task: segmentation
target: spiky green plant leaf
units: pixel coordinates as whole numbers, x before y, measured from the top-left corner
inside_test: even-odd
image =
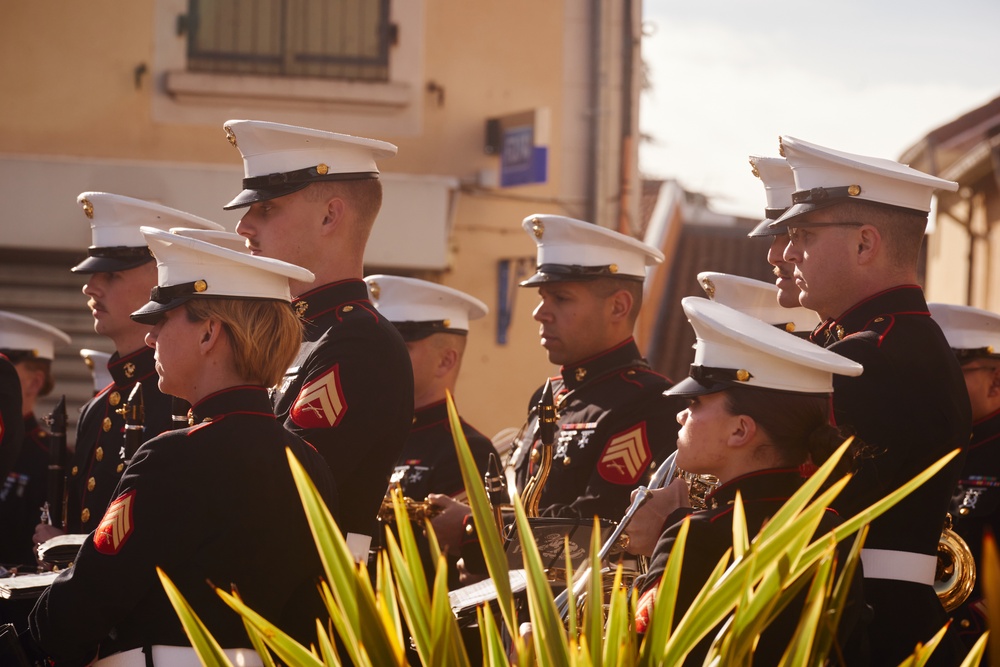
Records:
[[[222,648],[209,632],[206,627],[177,588],[161,568],[157,567],[156,572],[170,602],[178,616],[185,632],[202,661],[204,667],[232,667]]]

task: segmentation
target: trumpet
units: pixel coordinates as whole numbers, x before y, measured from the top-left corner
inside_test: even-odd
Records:
[[[962,537],[952,529],[952,518],[950,514],[946,514],[945,524],[937,548],[937,563],[934,587],[936,593],[946,612],[951,612],[963,604],[971,594],[974,588],[977,574],[975,561],[970,549]]]
[[[531,461],[539,466],[536,471],[527,481],[521,495],[522,503],[525,509],[526,516],[530,518],[538,517],[540,499],[544,486],[551,471],[557,417],[555,409],[551,380],[547,380],[542,394],[538,404],[538,418],[539,448],[533,451]]]

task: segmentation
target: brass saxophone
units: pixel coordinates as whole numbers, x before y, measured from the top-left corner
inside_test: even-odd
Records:
[[[546,482],[551,470],[557,418],[556,414],[551,381],[547,380],[538,404],[538,420],[539,446],[531,452],[531,462],[538,466],[535,472],[527,481],[521,495],[521,500],[528,518],[538,517],[540,498]]]

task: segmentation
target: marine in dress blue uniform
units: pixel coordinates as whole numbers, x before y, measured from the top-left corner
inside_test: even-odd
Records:
[[[295,309],[306,324],[301,351],[271,396],[274,409],[287,428],[310,442],[324,455],[334,473],[344,509],[340,524],[357,558],[365,557],[388,481],[408,433],[413,412],[412,373],[406,348],[396,329],[373,307],[362,279],[364,246],[382,199],[376,160],[396,154],[396,147],[386,142],[263,121],[233,120],[224,124],[230,142],[241,152],[245,170],[242,192],[226,205],[226,209],[249,207],[237,227],[253,253],[301,264],[316,275],[315,283],[292,282]],[[302,203],[311,212],[301,215],[286,212]],[[322,188],[336,188],[334,195]]]
[[[34,413],[38,398],[49,395],[55,386],[51,367],[57,345],[67,345],[71,338],[64,332],[44,322],[12,312],[0,311],[0,352],[12,362],[19,377],[19,394],[24,437],[18,455],[0,487],[0,565],[33,570],[36,564],[33,535],[48,494],[49,434],[40,424]],[[54,513],[57,507],[49,510]]]
[[[628,507],[631,491],[640,484],[653,464],[664,460],[675,448],[677,401],[662,394],[672,383],[647,365],[631,335],[631,326],[625,322],[617,328],[624,333],[610,345],[573,359],[548,354],[550,360],[561,365],[559,376],[551,378],[556,404],[557,427],[552,468],[539,500],[540,515],[589,520],[596,516],[617,521]],[[584,284],[593,289],[612,291],[632,284],[640,296],[647,266],[662,262],[662,253],[645,243],[589,223],[560,216],[534,215],[524,219],[522,226],[538,246],[537,272],[520,285],[539,288],[542,293],[568,283]],[[511,461],[520,490],[535,471],[538,440],[532,424],[538,420],[532,414],[545,387],[537,389],[528,405],[530,423]],[[535,312],[545,339],[547,326],[544,301]],[[564,328],[558,334],[566,339],[584,336],[589,332]],[[591,325],[611,331],[610,320]]]
[[[938,325],[931,318],[921,288],[915,284],[918,253],[934,189],[956,191],[957,184],[916,171],[894,161],[841,152],[787,136],[781,138],[782,151],[792,168],[796,186],[792,206],[769,227],[788,231],[790,240],[782,256],[794,264],[802,305],[817,311],[824,320],[811,336],[814,342],[864,365],[862,377],[835,379],[834,414],[838,424],[853,429],[871,454],[859,461],[852,481],[836,501],[837,510],[850,517],[953,450],[967,447],[971,429],[970,407],[960,369]],[[961,454],[930,480],[873,523],[862,555],[866,595],[873,608],[872,643],[874,664],[895,664],[910,655],[918,642],[927,642],[947,621],[933,588],[938,540],[964,458]],[[930,660],[938,664],[953,664],[962,653],[957,639],[951,631]]]
[[[698,338],[690,376],[668,391],[671,395],[693,399],[691,405],[677,417],[683,423],[678,440],[677,466],[694,474],[718,476],[721,485],[705,497],[705,509],[695,511],[686,503],[688,491],[683,480],[674,480],[686,501],[665,516],[663,531],[652,552],[648,572],[634,583],[639,597],[636,614],[636,629],[643,634],[650,623],[656,595],[683,520],[690,519],[673,623],[677,624],[733,543],[733,505],[738,491],[742,498],[750,540],[841,442],[840,434],[829,424],[827,411],[834,376],[858,376],[861,366],[719,303],[689,296],[681,302]],[[753,653],[754,664],[777,665],[799,621],[804,595],[766,628]],[[852,635],[862,602],[859,575],[841,626],[845,643],[859,641],[863,634]],[[716,632],[712,632],[690,653],[687,663],[700,665]],[[841,522],[833,509],[826,510],[816,531],[817,538]],[[739,414],[755,424],[735,432],[728,418]],[[648,521],[657,514],[648,512],[649,502],[633,516],[632,523]],[[851,547],[849,538],[838,547],[843,558]],[[661,498],[668,498],[673,489],[663,489]],[[721,401],[721,412],[708,412]],[[863,645],[851,644],[851,651],[863,649]],[[864,654],[850,652],[854,660]]]
[[[488,312],[487,306],[473,296],[443,285],[407,277],[378,274],[365,277],[372,301],[381,313],[392,322],[406,343],[414,373],[414,416],[410,431],[390,481],[401,489],[405,497],[421,502],[433,494],[440,494],[464,503],[467,495],[447,414],[446,396],[455,392],[468,339],[471,321],[483,318]],[[499,471],[499,457],[490,439],[462,419],[462,429],[482,481],[492,455]],[[429,544],[423,537],[423,526],[421,521],[415,530],[429,580],[433,582],[437,564],[430,556]],[[458,549],[447,549],[449,584],[453,588],[458,585],[457,565]],[[442,525],[438,523],[434,525],[436,532]]]
[[[930,315],[941,327],[961,366],[972,408],[972,435],[957,487],[952,497],[950,512],[954,529],[967,545],[976,565],[975,581],[967,600],[950,613],[962,641],[969,649],[987,628],[988,614],[981,587],[982,565],[981,556],[984,533],[989,530],[995,535],[1000,534],[1000,315],[973,307],[940,303],[929,303]]]
[[[103,388],[83,407],[78,424],[74,457],[68,468],[66,530],[70,533],[89,533],[97,527],[124,470],[124,417],[119,413],[136,383],[142,383],[145,413],[144,437],[148,439],[171,428],[171,398],[159,392],[152,350],[141,342],[142,328],[136,328],[140,335],[135,344],[121,344],[127,349],[117,349],[106,365],[114,383]],[[95,280],[94,274],[117,275],[119,280],[134,281],[143,279],[130,270],[154,262],[139,229],[144,224],[165,230],[171,227],[183,227],[222,230],[221,225],[187,213],[157,204],[115,194],[99,192],[83,192],[77,200],[92,228],[92,244],[88,251],[88,257],[74,267],[73,272],[91,275],[90,282]],[[115,305],[124,315],[143,304],[139,302]]]
[[[189,428],[169,431],[144,443],[130,462],[97,529],[86,540],[72,568],[62,572],[40,598],[29,619],[32,640],[58,663],[83,664],[99,655],[96,665],[173,664],[164,651],[183,651],[189,643],[156,575],[158,566],[171,578],[224,650],[241,650],[245,664],[260,664],[239,616],[228,609],[206,582],[223,587],[235,586],[246,603],[303,642],[315,637],[315,617],[323,611],[314,586],[322,570],[286,458],[286,447],[298,458],[335,514],[337,501],[331,473],[315,449],[283,428],[272,412],[265,385],[276,378],[298,344],[298,328],[292,311],[257,310],[227,319],[221,304],[213,311],[213,301],[230,300],[249,309],[262,300],[288,309],[288,278],[312,277],[301,267],[249,255],[170,232],[143,227],[158,260],[159,282],[148,303],[132,315],[138,321],[154,325],[149,340],[156,347],[165,386],[192,403]],[[275,333],[270,350],[279,357],[268,366],[244,362],[261,343],[257,325]],[[188,315],[203,302],[209,317],[193,321]],[[247,326],[245,341],[225,332]],[[193,365],[181,353],[200,357]]]
[[[0,352],[0,478],[5,479],[18,455],[24,435],[24,429],[22,419],[22,399],[19,379],[16,370],[7,357]]]

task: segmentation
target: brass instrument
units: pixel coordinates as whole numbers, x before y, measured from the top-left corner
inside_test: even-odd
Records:
[[[67,447],[66,434],[67,421],[66,402],[64,394],[51,413],[44,420],[50,428],[50,441],[47,478],[47,493],[45,502],[41,509],[40,522],[60,528],[64,526],[66,496],[65,477],[64,471]]]
[[[409,520],[412,522],[422,523],[425,519],[431,519],[438,515],[444,511],[442,507],[432,504],[426,500],[419,501],[404,496],[403,501]],[[398,484],[390,487],[382,501],[378,514],[378,519],[383,522],[391,522],[395,520],[394,510],[391,496],[394,488],[398,488]]]
[[[635,497],[625,514],[612,533],[602,546],[598,556],[599,561],[603,563],[610,554],[624,550],[628,544],[628,537],[625,531],[638,510],[648,499],[652,490],[663,488],[675,478],[682,478],[689,487],[689,501],[695,510],[702,510],[710,507],[706,496],[720,485],[719,479],[712,475],[690,473],[675,466],[677,453],[675,450],[657,469],[646,486],[638,487]],[[589,577],[590,567],[580,570],[573,584],[569,586],[557,596],[555,603],[563,621],[567,621],[570,612],[569,601],[571,592],[577,607],[574,611],[578,612],[585,599],[584,591]],[[615,574],[614,568],[603,568],[602,573],[602,581],[605,594],[609,592],[609,585],[606,578]],[[646,558],[639,557],[639,574],[645,573]]]
[[[952,517],[947,513],[944,526],[937,550],[937,563],[934,587],[936,593],[946,612],[951,612],[965,602],[973,590],[976,578],[976,565],[972,554],[967,544],[952,528]]]
[[[507,498],[507,493],[504,475],[497,458],[494,454],[490,453],[488,461],[487,471],[484,476],[484,484],[487,497],[498,533],[503,541],[505,534],[503,512]]]
[[[551,469],[556,426],[556,415],[551,380],[547,380],[538,405],[538,421],[539,443],[538,447],[532,451],[532,462],[538,465],[537,469],[526,483],[521,495],[521,500],[528,518],[538,517],[540,498]]]

